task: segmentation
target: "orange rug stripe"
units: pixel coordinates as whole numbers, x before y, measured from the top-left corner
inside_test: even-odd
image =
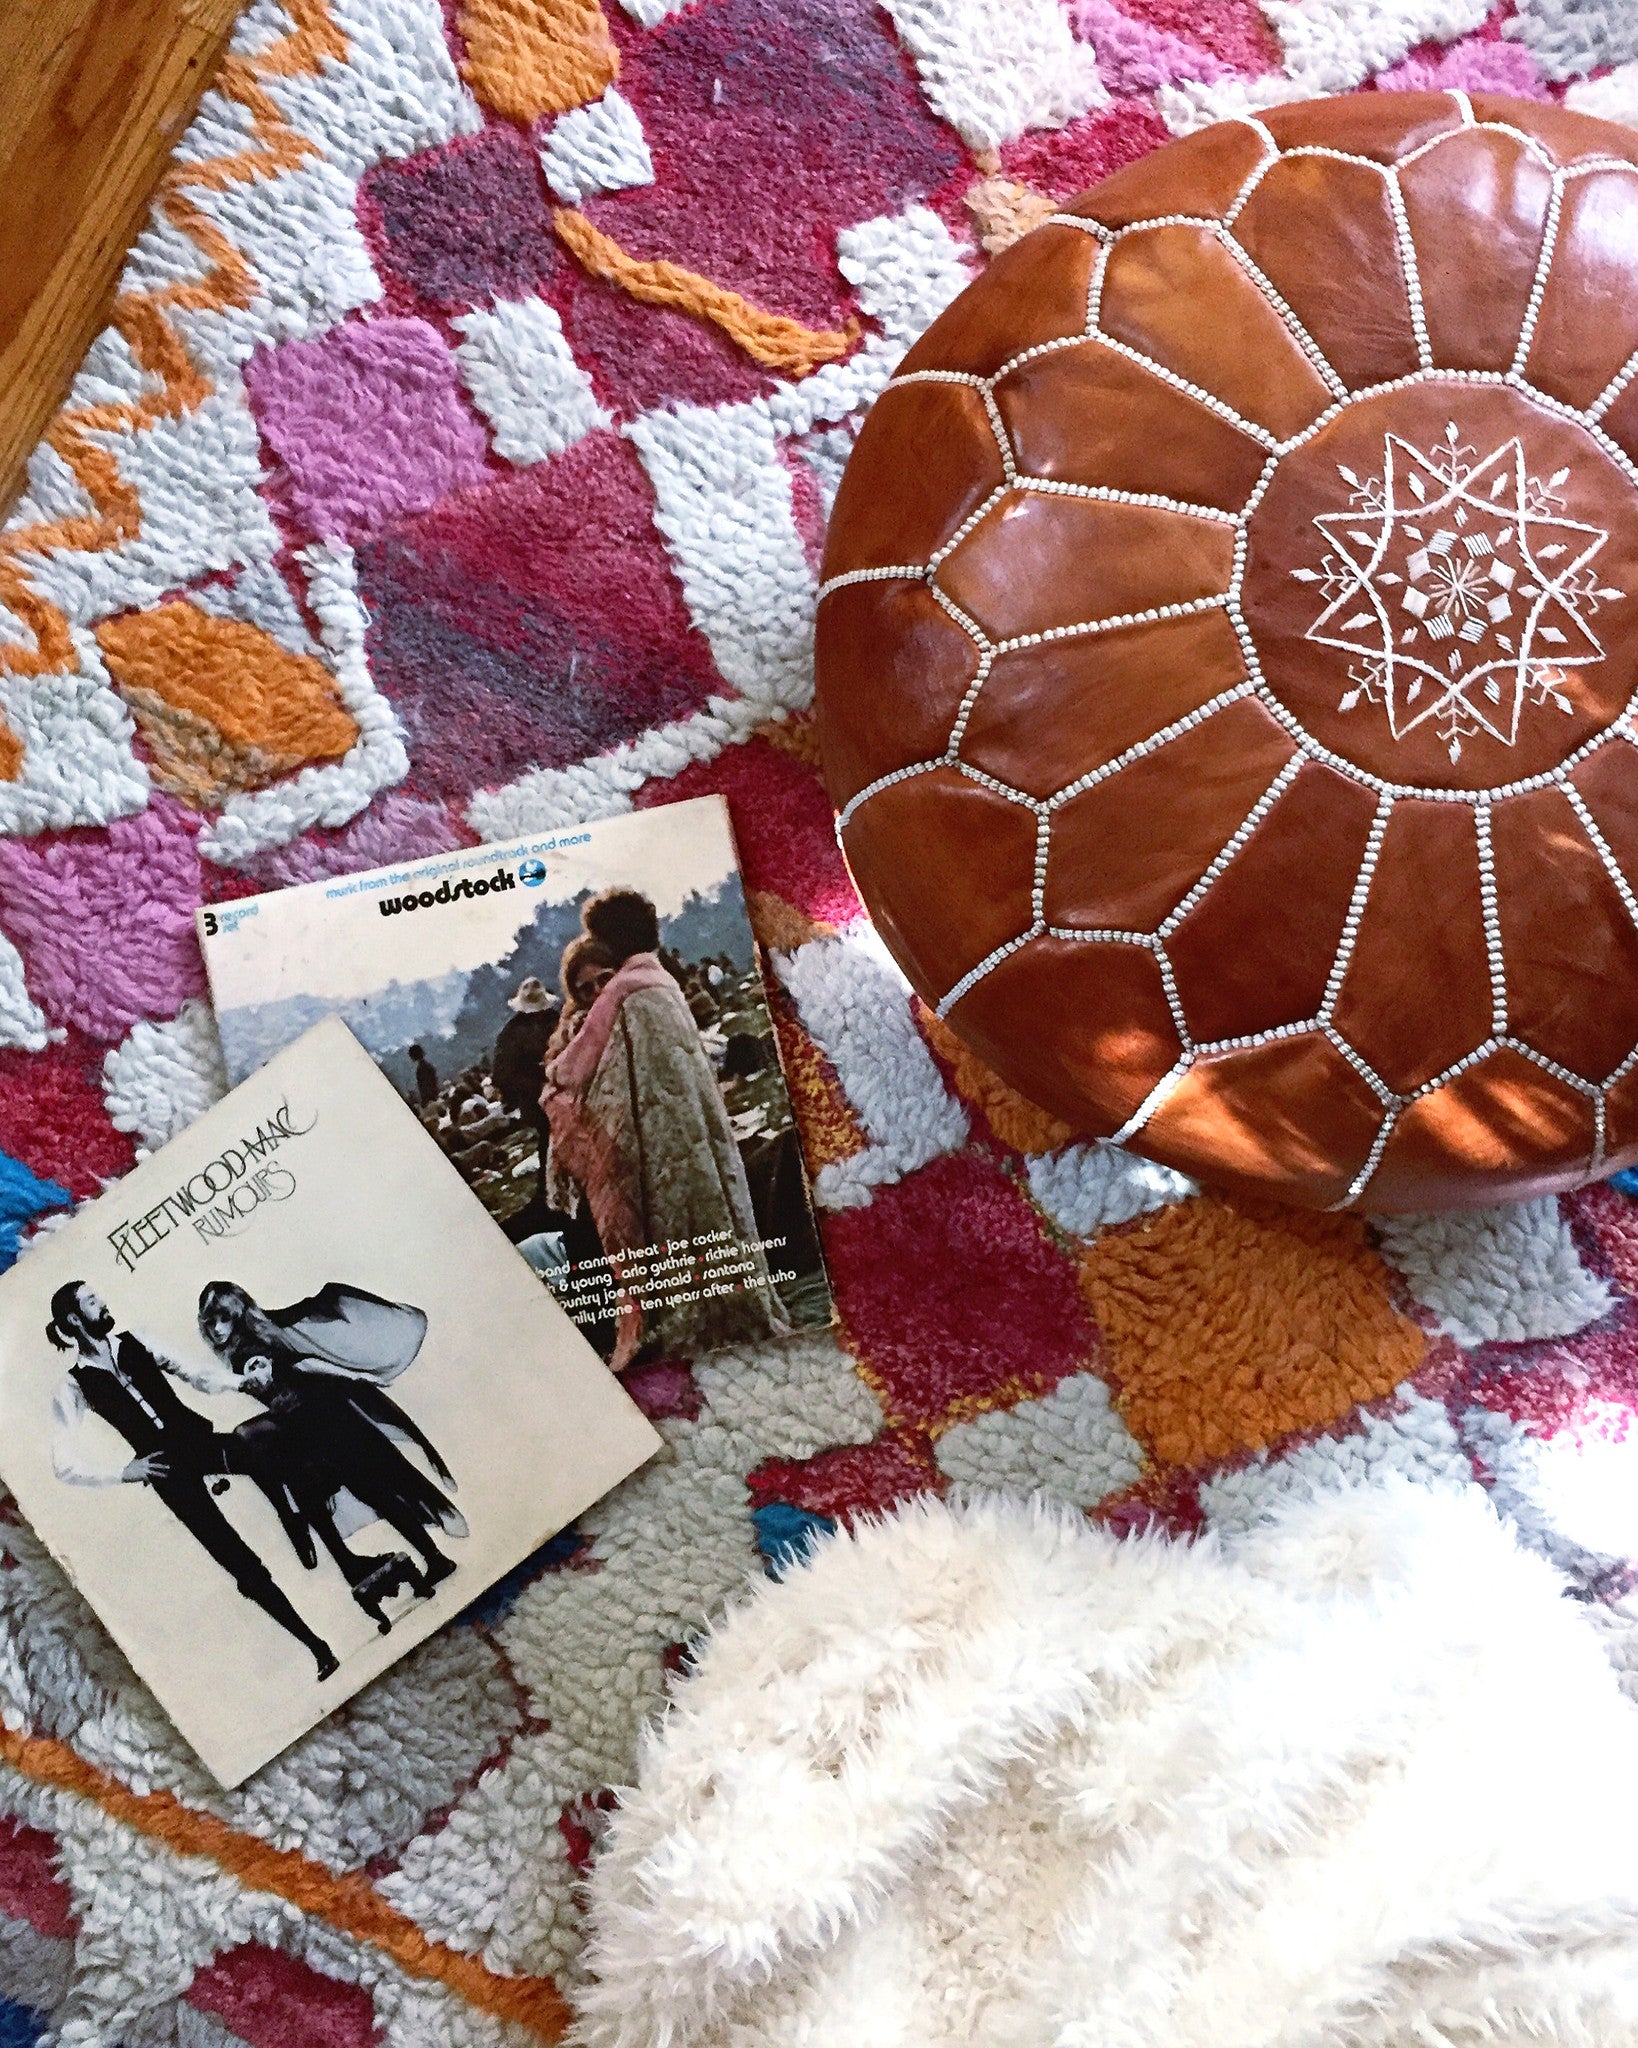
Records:
[[[814,330],[789,317],[767,312],[743,297],[701,275],[665,261],[643,261],[632,257],[577,209],[554,209],[555,232],[587,271],[645,303],[691,314],[715,324],[753,359],[769,368],[799,377],[847,353],[859,330]]]
[[[349,46],[324,0],[283,0],[293,30],[254,57],[228,52],[213,88],[251,114],[251,141],[216,159],[171,164],[160,181],[154,206],[197,247],[209,266],[204,277],[118,294],[110,321],[160,388],[130,403],[63,409],[45,436],[90,499],[92,513],[41,521],[0,536],[0,599],[33,634],[36,647],[0,646],[0,674],[46,674],[74,666],[75,655],[66,619],[58,607],[31,587],[24,573],[27,559],[60,548],[94,552],[113,548],[139,531],[141,510],[135,491],[120,476],[115,457],[86,438],[90,431],[132,432],[161,418],[177,418],[198,405],[214,389],[194,362],[169,316],[172,310],[218,310],[249,305],[257,285],[241,252],[187,195],[276,175],[301,163],[315,147],[289,126],[262,81],[316,73],[324,60],[345,61]],[[22,756],[14,735],[0,742],[0,777],[15,778]]]
[[[188,1807],[167,1791],[139,1794],[55,1738],[0,1729],[0,1758],[34,1782],[87,1798],[110,1817],[181,1854],[206,1858],[247,1887],[282,1899],[389,1957],[407,1975],[444,1984],[482,2011],[528,2028],[542,2044],[557,2044],[570,2022],[569,2008],[551,1979],[504,1976],[491,1970],[479,1957],[458,1952],[436,1941],[382,1898],[362,1875],[338,1874],[300,1852],[280,1849],[239,1832],[214,1815]]]

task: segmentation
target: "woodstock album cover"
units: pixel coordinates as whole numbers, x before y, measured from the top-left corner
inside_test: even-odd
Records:
[[[467,1184],[612,1368],[830,1325],[834,1315],[800,1144],[746,907],[727,804],[710,797],[208,907],[198,919],[228,1072],[239,1080],[322,1016],[338,1015],[350,1026]]]
[[[208,1769],[225,1787],[239,1783],[508,1573],[659,1448],[657,1435],[344,1026],[321,1024],[62,1227],[38,1239],[0,1283],[0,1474],[27,1518]]]

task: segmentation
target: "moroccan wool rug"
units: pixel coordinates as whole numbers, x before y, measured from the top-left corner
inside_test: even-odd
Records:
[[[1133,1157],[1086,1145],[1005,1090],[904,992],[851,894],[813,764],[810,639],[825,515],[859,418],[907,345],[994,250],[1116,165],[1215,118],[1353,86],[1504,90],[1638,122],[1638,15],[1598,0],[693,0],[252,0],[218,83],[177,151],[118,297],[0,542],[0,1216],[6,1257],[196,1115],[223,1086],[191,923],[199,903],[707,791],[731,799],[844,1316],[839,1336],[645,1367],[632,1387],[666,1438],[666,1453],[452,1627],[234,1795],[217,1794],[14,1512],[0,1531],[0,2041],[274,2048],[522,2048],[560,2035],[576,1988],[584,1879],[643,1722],[708,1615],[815,1531],[957,1481],[1042,1490],[1120,1531],[1245,1526],[1282,1491],[1383,1468],[1439,1488],[1482,1487],[1568,1579],[1637,1690],[1638,1204],[1615,1186],[1499,1212],[1386,1224],[1235,1206]]]

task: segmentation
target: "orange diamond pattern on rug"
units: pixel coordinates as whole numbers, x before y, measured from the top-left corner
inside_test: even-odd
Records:
[[[1362,1221],[1203,1198],[1177,1205],[1121,1233],[1109,1233],[1087,1252],[1081,1271],[1085,1296],[1108,1345],[1108,1370],[1120,1412],[1134,1435],[1164,1464],[1193,1468],[1339,1421],[1358,1405],[1389,1394],[1416,1371],[1426,1350],[1426,1334],[1391,1303],[1389,1270],[1368,1242]]]

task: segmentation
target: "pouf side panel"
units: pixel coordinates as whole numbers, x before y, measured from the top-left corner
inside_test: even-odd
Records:
[[[1231,705],[1105,780],[1069,798],[1053,816],[1044,894],[1045,918],[1050,926],[1152,932],[1194,888],[1294,760],[1295,744],[1258,703],[1244,700]],[[1180,787],[1190,792],[1186,808],[1176,802]]]
[[[1491,824],[1509,1033],[1586,1080],[1602,1081],[1638,1043],[1638,924],[1568,797],[1551,787],[1520,796],[1495,807]]]
[[[1312,157],[1283,158],[1263,177],[1233,224],[1235,236],[1293,310],[1345,385],[1353,391],[1410,374],[1419,368],[1419,348],[1386,173],[1372,165]]]
[[[1090,279],[1097,244],[1085,230],[1047,223],[993,258],[984,274],[985,292],[961,294],[914,344],[897,368],[899,377],[939,369],[988,377],[1024,349],[1085,332]]]
[[[822,569],[826,578],[870,568],[924,564],[1005,481],[1001,453],[980,392],[964,384],[929,383],[891,386],[878,398],[862,429],[838,491]],[[915,449],[915,472],[906,473],[906,448]]]
[[[1234,531],[1225,523],[1154,507],[1045,494],[1019,489],[1001,497],[940,565],[937,584],[995,642],[1223,597],[1233,569]]]
[[[1047,799],[1230,691],[1247,686],[1244,651],[1224,610],[1215,608],[1181,617],[1018,649],[995,656],[964,726],[960,758],[1041,800]]]
[[[1378,1096],[1332,1044],[1317,1033],[1281,1039],[1248,1051],[1197,1061],[1160,1103],[1132,1141],[1134,1148],[1169,1165],[1247,1191],[1273,1193],[1319,1208],[1341,1201],[1368,1159],[1386,1113]]]
[[[1404,798],[1396,803],[1380,844],[1354,945],[1332,1015],[1337,1030],[1391,1089],[1408,1095],[1485,1044],[1492,1030],[1492,1003],[1474,811],[1468,806]]]
[[[1522,101],[1498,94],[1474,93],[1471,102],[1477,121],[1508,124],[1525,130],[1564,168],[1597,157],[1621,158],[1638,166],[1638,142],[1631,127],[1544,102]]]
[[[1386,165],[1395,164],[1438,136],[1460,129],[1465,123],[1458,98],[1447,92],[1368,92],[1304,101],[1265,110],[1258,118],[1282,151],[1318,146],[1368,158]]]
[[[1099,329],[1208,393],[1279,439],[1301,432],[1332,403],[1332,393],[1275,308],[1213,229],[1182,222],[1142,228],[1125,237],[1109,252],[1099,306]]]
[[[1436,367],[1506,371],[1512,364],[1525,321],[1541,253],[1552,190],[1552,172],[1516,136],[1474,130],[1449,137],[1399,172],[1406,214],[1416,254],[1432,360]]]
[[[1608,405],[1599,422],[1602,431],[1634,462],[1638,464],[1638,376],[1622,387],[1619,393]]]
[[[1501,1048],[1399,1112],[1374,1175],[1359,1197],[1360,1208],[1375,1213],[1417,1212],[1435,1206],[1482,1206],[1500,1200],[1528,1200],[1573,1186],[1591,1169],[1596,1144],[1594,1103],[1510,1048]]]
[[[1611,858],[1631,887],[1638,878],[1638,743],[1621,734],[1594,751],[1574,771],[1569,781],[1587,808],[1593,826],[1609,849]]]
[[[912,983],[934,1006],[996,949],[1029,929],[1037,826],[1034,812],[990,791],[952,768],[939,768],[883,789],[856,808],[843,837],[848,863],[886,944]]]
[[[815,631],[816,665],[824,681],[816,693],[816,717],[830,800],[839,810],[879,776],[944,755],[959,708],[981,664],[978,644],[938,604],[923,582],[906,579],[858,582],[829,592],[818,606]]]
[[[1612,1172],[1638,1163],[1638,1067],[1605,1089],[1605,1146],[1604,1169]]]
[[[1225,120],[1171,144],[1164,150],[1122,167],[1090,191],[1082,194],[1066,210],[1116,230],[1172,212],[1221,219],[1231,207],[1267,152],[1261,137],[1249,124]]]
[[[1556,242],[1525,368],[1534,386],[1569,405],[1592,408],[1638,349],[1638,271],[1631,258],[1638,245],[1638,169],[1593,171],[1568,183],[1563,193]]]
[[[1029,359],[997,380],[994,395],[1022,472],[1071,484],[1163,495],[1237,514],[1247,502],[1267,460],[1267,449],[1234,424],[1099,340],[1089,339],[1075,346]]]
[[[1304,1022],[1318,1015],[1337,954],[1378,809],[1375,793],[1319,764],[1308,762],[1166,943],[1185,1016],[1194,1042],[1208,1044]],[[1285,915],[1269,918],[1269,904],[1285,905]]]
[[[993,1065],[1004,1062],[1030,1097],[1079,1132],[1106,1137],[1122,1126],[1179,1061],[1182,1050],[1155,955],[1144,946],[1040,937],[1005,959],[961,998],[948,1014],[963,1038]],[[1022,1034],[1025,1021],[1048,1016],[1058,1024],[1050,1039]]]

